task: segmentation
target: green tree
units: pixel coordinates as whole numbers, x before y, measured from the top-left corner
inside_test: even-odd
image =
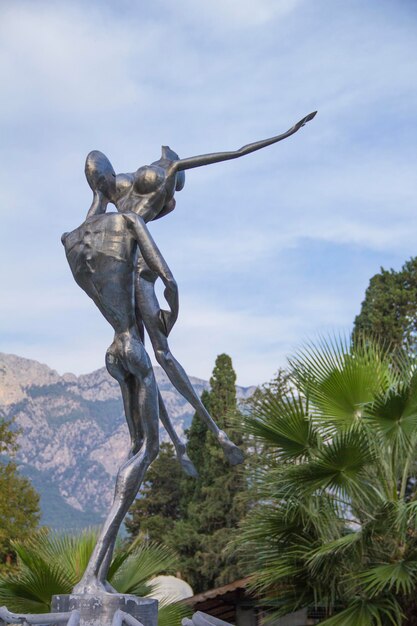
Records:
[[[245,513],[246,507],[244,495],[247,489],[243,467],[231,467],[224,458],[222,451],[216,439],[201,422],[199,417],[195,414],[189,433],[188,452],[199,473],[199,478],[195,480],[187,478],[183,478],[181,503],[182,519],[176,523],[170,539],[171,545],[175,545],[180,555],[180,566],[183,576],[192,586],[195,592],[226,583],[241,575],[241,566],[235,553],[228,551],[227,547],[239,522]],[[235,443],[239,445],[243,443],[241,432],[235,427],[238,416],[236,397],[236,378],[231,359],[228,355],[222,354],[217,357],[210,383],[211,391],[203,395],[203,402],[221,429],[226,431]]]
[[[208,434],[208,429],[206,423],[195,413],[192,420],[190,428],[186,431],[187,441],[187,452],[195,467],[198,473],[198,478],[188,477],[183,474],[180,489],[180,500],[181,518],[186,517],[189,504],[193,500],[197,501],[201,496],[201,489],[204,481],[207,453],[206,445]],[[201,397],[202,403],[209,413],[211,413],[210,400],[210,392],[203,390]]]
[[[258,481],[253,479],[256,475],[271,463],[271,450],[260,438],[251,436],[246,432],[247,448],[250,453],[247,454],[246,461],[246,471],[248,484],[247,497],[247,505],[249,509],[263,497],[258,491]],[[284,398],[290,391],[290,374],[285,370],[280,368],[275,375],[272,380],[257,387],[252,395],[242,403],[242,410],[244,415],[250,415],[256,412],[258,406],[262,403],[279,398]]]
[[[245,419],[248,432],[270,448],[270,466],[256,475],[262,497],[244,521],[238,541],[254,574],[254,585],[282,615],[302,607],[319,605],[327,609],[326,626],[416,625],[417,549],[417,378],[416,361],[396,361],[377,344],[357,339],[355,343],[339,341],[309,346],[291,361],[292,392],[284,398],[270,396],[260,400],[253,414]]]
[[[231,427],[230,421],[228,418],[229,414],[235,412],[237,404],[236,393],[236,376],[230,355],[225,354],[220,354],[216,359],[212,375],[210,379],[210,408],[213,416],[220,427]]]
[[[70,594],[74,586],[81,578],[90,558],[97,539],[97,533],[90,531],[77,535],[64,535],[50,534],[44,528],[26,541],[13,543],[13,547],[17,554],[19,568],[11,573],[0,575],[0,603],[7,606],[10,611],[20,613],[48,613],[51,609],[51,600],[53,595]],[[117,546],[109,573],[109,582],[120,593],[141,596],[152,595],[152,578],[162,573],[174,572],[176,568],[176,555],[164,546],[136,541],[126,550],[121,545]],[[173,603],[168,599],[160,605],[158,616],[158,626],[180,626],[181,619],[189,614],[188,609],[182,605]]]
[[[252,395],[242,402],[243,413],[248,414],[252,413],[263,399],[282,397],[286,396],[290,390],[290,374],[284,369],[280,368],[274,376],[272,380],[257,387]]]
[[[140,492],[140,497],[133,503],[126,521],[126,528],[131,538],[135,538],[140,534],[144,535],[148,540],[159,543],[164,543],[168,534],[173,527],[176,520],[180,519],[180,494],[182,475],[182,469],[175,456],[173,446],[165,442],[161,444],[159,456],[151,466],[147,474],[145,482]]]
[[[17,449],[17,433],[11,430],[11,421],[0,420],[0,544],[0,562],[3,567],[10,565],[14,560],[13,541],[23,539],[29,536],[37,526],[39,521],[39,497],[28,479],[20,475],[17,467],[12,458]]]
[[[198,510],[198,506],[201,501],[201,492],[203,485],[202,474],[203,476],[206,460],[206,441],[208,429],[206,425],[197,414],[194,414],[190,428],[186,431],[187,439],[187,452],[198,473],[198,478],[189,477],[183,473],[179,483],[179,504],[180,518],[175,522],[174,526],[166,538],[166,544],[174,546],[179,558],[179,569],[184,579],[191,584],[195,592],[199,591],[198,583],[200,576],[201,559],[200,555],[201,539],[195,517],[194,510]],[[210,413],[210,393],[204,389],[201,397],[202,403]]]
[[[354,333],[360,335],[365,334],[391,344],[390,350],[403,349],[407,352],[416,352],[417,326],[417,256],[406,262],[399,271],[383,269],[371,278],[360,312],[354,323]]]

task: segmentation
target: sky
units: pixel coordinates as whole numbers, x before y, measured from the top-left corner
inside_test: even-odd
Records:
[[[283,132],[311,111],[318,110],[317,117],[291,138],[240,159],[187,171],[185,189],[176,195],[176,211],[148,226],[180,287],[180,317],[170,337],[171,351],[191,375],[209,378],[217,353],[230,353],[241,386],[267,382],[297,348],[320,334],[350,332],[370,278],[382,267],[398,269],[409,257],[417,255],[417,36],[417,2],[404,0],[175,0],[8,1],[0,0],[0,294],[0,350],[41,361],[61,372],[87,373],[104,365],[105,350],[112,341],[112,329],[73,279],[59,238],[81,224],[91,203],[91,191],[84,177],[85,156],[94,148],[106,153],[117,172],[130,172],[159,158],[161,144],[168,144],[182,157],[234,148]]]

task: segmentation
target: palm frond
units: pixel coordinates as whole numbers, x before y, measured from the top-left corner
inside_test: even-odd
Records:
[[[362,526],[362,533],[364,537],[364,541],[374,547],[379,537],[385,536],[385,545],[391,545],[387,538],[389,538],[399,544],[406,541],[409,524],[412,513],[406,502],[399,500],[395,501],[391,500],[382,500],[379,506],[375,507],[367,519]]]
[[[409,527],[414,537],[417,530],[417,500],[412,500],[412,501],[404,503],[404,519],[403,523],[406,528]]]
[[[160,603],[158,613],[158,626],[181,626],[182,620],[187,617],[191,617],[193,611],[187,606],[183,604],[177,602],[175,603]]]
[[[307,562],[310,566],[314,566],[318,562],[322,561],[323,558],[332,558],[340,553],[349,554],[354,550],[356,550],[362,541],[362,535],[360,531],[356,532],[350,532],[324,544],[310,551],[306,558]]]
[[[164,573],[171,573],[175,571],[176,557],[172,551],[167,547],[151,543],[144,543],[133,550],[124,561],[118,570],[109,577],[109,582],[121,593],[131,593],[135,595],[146,595],[150,592],[151,588],[147,582],[155,576]]]
[[[21,562],[26,564],[30,568],[30,560],[42,557],[44,561],[61,569],[65,574],[68,579],[68,584],[73,586],[81,579],[92,553],[97,539],[97,531],[93,529],[86,530],[77,535],[73,534],[65,534],[51,533],[46,529],[41,529],[38,533],[23,543],[18,544],[14,546],[18,556]]]
[[[256,403],[253,412],[249,415],[244,417],[247,432],[257,437],[267,444],[273,446],[278,457],[282,460],[288,461],[305,457],[311,449],[317,447],[319,437],[308,414],[308,410],[305,401],[299,396],[290,395],[284,399],[275,396],[271,393],[267,393]]]
[[[70,593],[73,586],[68,584],[68,578],[63,574],[62,570],[55,565],[48,565],[39,558],[37,562],[33,561],[30,568],[26,568],[22,571],[15,574],[11,574],[7,578],[0,581],[0,597],[3,603],[8,606],[9,610],[17,612],[29,612],[36,613],[49,612],[52,596],[62,594]]]
[[[335,615],[321,622],[321,626],[384,626],[390,623],[393,626],[398,626],[402,623],[403,615],[400,606],[397,601],[391,598],[385,598],[370,600],[359,598],[354,599],[349,607]]]
[[[364,413],[367,420],[371,425],[387,442],[396,443],[399,447],[405,451],[409,449],[414,437],[417,433],[417,376],[415,373],[409,381],[403,382],[395,387],[391,388],[386,392],[378,395],[373,402],[368,405]]]
[[[321,419],[325,419],[336,428],[349,428],[361,419],[364,405],[372,401],[377,394],[389,387],[392,376],[387,358],[379,348],[370,343],[354,343],[341,337],[329,341],[323,339],[316,344],[309,344],[290,361],[292,376],[296,383],[319,413]]]
[[[409,594],[415,589],[417,580],[417,561],[400,560],[392,563],[381,564],[371,568],[359,574],[359,577],[363,590],[372,597],[378,595],[384,591],[395,591],[396,594]]]
[[[353,430],[337,434],[331,442],[321,447],[311,462],[292,466],[286,473],[285,479],[288,490],[296,490],[301,494],[313,493],[317,490],[321,491],[330,490],[342,496],[358,498],[367,498],[371,496],[372,489],[364,479],[366,475],[365,470],[372,460],[372,452],[366,440],[362,438],[359,433]]]

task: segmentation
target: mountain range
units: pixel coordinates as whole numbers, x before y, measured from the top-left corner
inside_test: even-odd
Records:
[[[111,503],[117,469],[126,457],[129,444],[129,438],[124,416],[119,385],[103,368],[88,374],[78,376],[71,374],[60,375],[54,370],[36,361],[13,355],[0,353],[0,418],[13,420],[13,428],[17,428],[19,448],[16,458],[21,473],[30,478],[41,498],[42,523],[57,530],[75,530],[100,523]],[[182,396],[175,390],[162,369],[155,366],[156,379],[176,431],[182,437],[190,424],[194,411]],[[209,387],[209,382],[193,377],[189,377],[198,394]],[[243,399],[253,394],[254,388],[237,387],[238,398]],[[161,430],[161,440],[167,440],[166,432]]]

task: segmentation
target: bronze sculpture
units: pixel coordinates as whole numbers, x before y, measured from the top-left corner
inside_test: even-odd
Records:
[[[106,576],[118,530],[141,485],[147,469],[158,453],[158,422],[159,412],[174,439],[180,458],[188,471],[194,472],[184,451],[176,440],[159,394],[150,360],[144,348],[142,322],[148,331],[157,359],[174,385],[194,407],[217,437],[229,461],[236,464],[242,461],[242,453],[216,425],[194,392],[186,374],[169,350],[167,338],[178,316],[178,289],[172,274],[151,236],[145,223],[169,213],[175,206],[174,193],[184,186],[184,170],[239,157],[282,140],[293,134],[314,117],[313,113],[301,120],[286,133],[247,145],[236,151],[216,153],[181,159],[167,147],[163,147],[161,159],[130,174],[116,175],[108,159],[97,150],[89,154],[86,163],[86,177],[95,194],[85,222],[71,233],[65,233],[62,238],[69,264],[76,282],[91,298],[115,331],[115,337],[106,354],[106,366],[109,372],[120,384],[131,441],[129,457],[120,468],[117,476],[114,501],[86,571],[74,592],[94,594],[111,590],[106,582]],[[159,276],[166,287],[164,293],[170,311],[160,310],[154,291],[154,282]],[[118,213],[105,213],[109,202],[116,206]]]

